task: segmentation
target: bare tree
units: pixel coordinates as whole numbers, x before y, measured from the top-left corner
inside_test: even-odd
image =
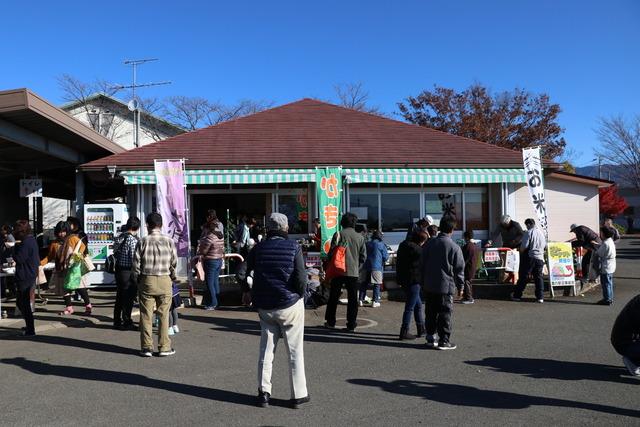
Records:
[[[272,106],[272,102],[264,101],[242,100],[236,104],[230,105],[226,105],[219,102],[213,102],[200,97],[174,96],[166,99],[165,105],[162,111],[163,116],[182,127],[189,130],[193,130],[231,120],[267,109]]]
[[[578,154],[575,149],[571,148],[565,148],[562,154],[558,156],[554,159],[556,163],[561,164],[565,172],[576,173],[575,160]]]
[[[59,87],[62,91],[64,100],[70,103],[78,104],[75,111],[79,110],[82,114],[86,115],[86,121],[95,131],[112,140],[116,139],[122,131],[123,120],[119,118],[110,110],[105,98],[94,95],[103,94],[109,97],[113,97],[119,90],[112,84],[103,80],[96,80],[90,83],[84,82],[68,74],[64,74],[57,79]]]
[[[595,131],[601,143],[601,148],[594,150],[596,154],[607,163],[620,166],[618,173],[628,185],[640,190],[640,115],[637,115],[630,120],[625,120],[623,116],[619,116],[599,119],[599,128]]]
[[[155,141],[160,141],[166,137],[166,126],[175,124],[161,118],[163,115],[165,107],[164,103],[159,99],[155,97],[150,97],[148,98],[139,98],[139,108],[145,117],[144,120],[144,126],[140,126],[140,131]]]
[[[347,108],[369,113],[381,115],[378,106],[370,106],[369,103],[370,99],[369,92],[365,90],[361,82],[357,82],[355,83],[349,83],[337,85],[334,85],[334,89],[340,105]]]

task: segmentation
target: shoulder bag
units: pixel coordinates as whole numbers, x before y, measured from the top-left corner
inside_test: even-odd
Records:
[[[341,243],[340,232],[337,232],[336,243],[330,254],[328,263],[327,263],[325,271],[325,278],[329,280],[337,277],[342,276],[346,273],[346,244]]]

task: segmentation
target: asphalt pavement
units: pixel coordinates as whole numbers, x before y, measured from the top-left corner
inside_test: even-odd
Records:
[[[424,341],[398,341],[403,303],[385,301],[380,308],[362,308],[359,313],[359,328],[352,334],[322,329],[324,307],[306,312],[305,349],[306,370],[311,402],[296,410],[288,408],[290,389],[284,349],[279,347],[274,365],[272,406],[265,409],[254,407],[259,336],[258,314],[235,306],[211,312],[192,308],[180,309],[180,333],[173,337],[176,355],[163,358],[138,358],[139,334],[134,331],[117,331],[110,328],[111,294],[94,292],[95,315],[59,318],[52,301],[38,312],[39,335],[31,340],[14,337],[19,324],[10,320],[0,322],[0,425],[245,425],[533,425],[640,425],[640,378],[630,377],[609,341],[611,325],[626,302],[640,291],[640,239],[625,239],[618,245],[618,270],[615,275],[615,304],[610,307],[593,305],[601,296],[599,287],[582,297],[558,297],[545,303],[478,300],[473,306],[455,305],[453,340],[459,348],[449,352],[425,349]],[[340,307],[338,315],[344,323],[345,307]]]

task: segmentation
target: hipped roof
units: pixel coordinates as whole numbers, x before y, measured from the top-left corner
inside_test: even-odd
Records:
[[[213,126],[186,133],[122,153],[89,162],[81,167],[85,170],[96,170],[112,165],[120,170],[153,169],[153,159],[187,159],[187,168],[244,168],[305,167],[338,165],[352,167],[522,167],[522,156],[521,152],[423,127],[306,98],[301,100]]]

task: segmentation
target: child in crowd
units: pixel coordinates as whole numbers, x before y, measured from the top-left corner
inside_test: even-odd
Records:
[[[380,307],[380,287],[383,282],[383,274],[384,266],[389,256],[386,246],[382,240],[382,233],[376,229],[372,234],[371,240],[366,244],[367,248],[367,259],[365,263],[366,275],[367,280],[361,282],[359,296],[359,305],[362,306],[365,300],[367,288],[369,283],[373,286],[373,296],[372,307]]]
[[[427,231],[430,239],[437,237],[439,229],[437,225],[433,224],[432,224],[427,227]]]
[[[597,303],[601,305],[612,305],[614,296],[613,291],[613,274],[616,269],[616,248],[613,240],[614,232],[612,227],[603,226],[600,230],[600,236],[602,240],[602,244],[598,248],[596,252],[600,265],[600,279],[603,295],[603,299]]]
[[[179,290],[179,286],[174,282],[172,285],[172,302],[171,307],[169,313],[169,329],[168,334],[173,335],[179,332],[178,321],[178,315],[177,308],[182,305],[182,301]]]
[[[463,304],[473,304],[474,300],[472,290],[472,282],[477,272],[478,258],[478,252],[479,254],[478,246],[473,241],[473,237],[474,235],[472,230],[466,230],[464,234],[465,245],[463,246],[462,251],[465,263],[464,272],[464,285],[461,294],[461,298],[460,302]]]

